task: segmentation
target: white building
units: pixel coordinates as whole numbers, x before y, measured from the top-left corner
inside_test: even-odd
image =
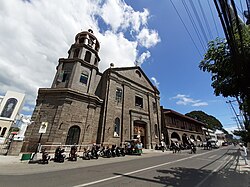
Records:
[[[7,93],[3,96],[0,97],[0,144],[2,144],[4,143],[6,138],[8,137],[10,128],[15,120],[17,115],[20,111],[23,105],[25,94],[11,91],[7,91]]]

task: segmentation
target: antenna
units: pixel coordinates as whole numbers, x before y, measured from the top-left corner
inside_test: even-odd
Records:
[[[135,66],[139,66],[139,64],[140,64],[138,60],[137,60],[134,62]]]

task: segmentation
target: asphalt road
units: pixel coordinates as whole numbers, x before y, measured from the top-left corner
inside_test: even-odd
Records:
[[[208,151],[200,150],[195,154],[191,154],[188,152],[184,152],[176,154],[161,154],[151,157],[139,157],[128,159],[125,161],[112,163],[107,163],[100,161],[96,161],[99,165],[75,168],[58,171],[45,172],[33,174],[13,175],[0,175],[0,186],[7,187],[53,187],[57,186],[64,187],[101,186],[117,187],[119,186],[126,187],[141,186],[145,187],[152,186],[203,187],[209,186],[218,187],[250,187],[250,178],[249,173],[243,173],[237,170],[237,161],[239,158],[239,154],[233,146],[220,149]],[[78,163],[83,162],[79,159]]]

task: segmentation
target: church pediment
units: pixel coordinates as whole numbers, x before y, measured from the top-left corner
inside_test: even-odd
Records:
[[[140,67],[136,66],[136,67],[118,68],[112,68],[112,72],[116,73],[119,76],[124,77],[127,81],[132,82],[148,89],[152,90],[154,92],[155,90],[159,93],[158,89],[154,86],[150,80],[143,71]]]

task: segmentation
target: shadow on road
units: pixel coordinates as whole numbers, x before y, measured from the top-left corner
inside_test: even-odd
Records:
[[[236,187],[234,186],[241,187],[245,187],[249,185],[249,174],[240,172],[237,168],[239,161],[240,156],[239,152],[234,150],[234,152],[227,151],[226,153],[214,161],[214,160],[198,169],[194,168],[178,167],[173,167],[169,169],[157,170],[158,175],[152,178],[148,178],[138,175],[140,174],[130,175],[126,175],[118,173],[113,173],[116,175],[121,175],[125,177],[138,180],[147,181],[151,186],[162,184],[162,186],[173,187],[177,186],[178,187],[195,187],[198,183],[201,186],[217,186]],[[234,158],[221,167],[216,171],[204,169],[208,166],[212,164],[217,160],[221,159],[222,157],[228,155],[232,155]]]

